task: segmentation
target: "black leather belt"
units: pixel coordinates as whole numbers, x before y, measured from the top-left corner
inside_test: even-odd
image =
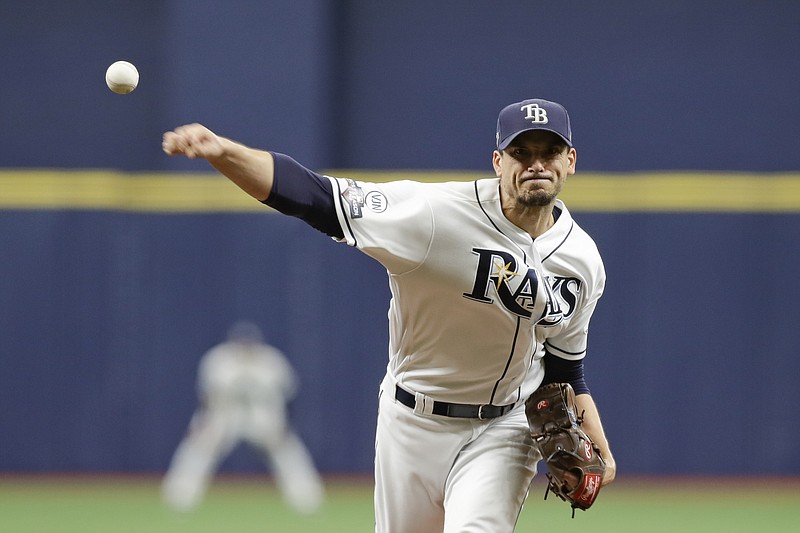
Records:
[[[499,417],[509,412],[515,406],[512,404],[502,406],[490,405],[481,405],[459,404],[438,401],[434,401],[433,406],[432,413],[438,415],[459,418],[488,419]],[[395,399],[407,407],[414,409],[416,405],[415,395],[396,385]]]

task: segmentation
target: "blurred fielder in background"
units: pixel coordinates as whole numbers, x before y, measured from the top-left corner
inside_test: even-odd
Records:
[[[251,322],[239,322],[230,329],[227,341],[212,348],[201,359],[198,372],[198,391],[200,403],[191,421],[187,435],[178,446],[162,485],[164,501],[175,510],[189,511],[201,502],[207,487],[221,461],[242,441],[262,452],[275,475],[276,483],[289,504],[301,513],[312,513],[318,509],[324,498],[324,489],[320,477],[304,444],[293,430],[287,416],[287,403],[295,394],[297,382],[294,370],[280,351],[264,342],[261,330]]]

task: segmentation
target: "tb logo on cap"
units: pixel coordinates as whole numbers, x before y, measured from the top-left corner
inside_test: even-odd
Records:
[[[526,112],[525,119],[537,124],[548,124],[548,119],[546,109],[540,108],[538,104],[531,103],[521,107],[520,110]]]

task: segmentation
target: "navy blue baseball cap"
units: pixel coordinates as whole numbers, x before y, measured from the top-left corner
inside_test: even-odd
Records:
[[[558,135],[566,142],[569,147],[573,147],[570,121],[567,111],[561,104],[541,99],[530,99],[506,106],[500,112],[497,122],[496,144],[498,150],[503,150],[521,133],[532,130],[543,130],[552,132]]]

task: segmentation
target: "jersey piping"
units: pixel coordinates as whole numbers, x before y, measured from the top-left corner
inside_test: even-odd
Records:
[[[543,263],[553,255],[560,248],[564,245],[569,238],[573,230],[575,222],[572,219],[569,229],[564,237],[560,243],[556,246],[554,248],[549,254],[542,258]]]
[[[336,189],[336,201],[338,202],[340,211],[345,212],[347,208],[345,204],[344,198],[341,189],[339,181],[335,179],[330,179]],[[350,221],[348,217],[342,217],[346,225],[346,233],[345,240],[348,234],[352,240],[352,246],[357,247],[358,243],[356,235],[351,226]]]
[[[517,347],[517,341],[519,334],[519,329],[521,325],[521,320],[517,318],[511,349],[501,376],[495,382],[490,399],[490,403],[494,403],[494,399],[498,388],[507,375],[510,366],[515,354]],[[474,183],[474,191],[477,203],[482,212],[489,222],[495,229],[499,233],[506,235],[495,223],[485,209],[480,194],[477,180]],[[516,402],[521,396],[521,387],[516,387]],[[527,255],[524,249],[519,249],[527,260]]]

